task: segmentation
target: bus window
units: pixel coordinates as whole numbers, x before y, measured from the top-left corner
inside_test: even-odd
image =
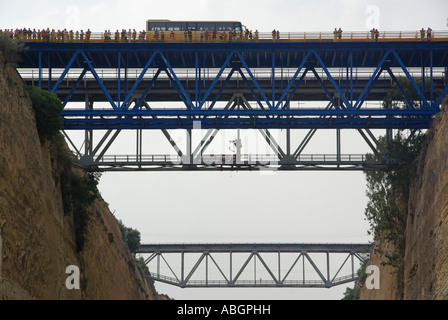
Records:
[[[167,25],[167,30],[172,31],[178,31],[182,30],[182,23],[178,22],[168,22]]]
[[[213,22],[198,22],[197,25],[198,30],[207,30],[211,31],[211,30],[215,29],[215,23]]]
[[[238,33],[242,32],[242,29],[241,24],[237,23],[235,23],[234,26],[234,30]]]
[[[186,30],[190,30],[195,31],[197,30],[197,23],[195,22],[187,22],[186,25]]]
[[[218,26],[217,29],[219,30],[223,30],[228,31],[233,30],[233,23],[231,22],[221,22],[216,25]]]
[[[152,31],[157,30],[155,29],[162,30],[160,29],[166,30],[166,22],[148,22],[148,31]]]

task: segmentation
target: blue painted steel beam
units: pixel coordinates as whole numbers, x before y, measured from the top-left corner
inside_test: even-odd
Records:
[[[313,73],[316,79],[324,90],[329,100],[335,108],[340,109],[341,105],[340,107],[334,100],[333,97],[318,74],[313,67],[311,70]]]
[[[251,93],[253,98],[254,98],[260,108],[260,109],[265,110],[265,107],[260,100],[252,86],[246,77],[240,69],[238,69],[238,71]]]
[[[65,77],[68,72],[72,66],[79,53],[79,51],[76,51],[74,55],[72,57],[67,65],[53,88],[51,88],[51,92],[56,92],[56,91],[59,87],[60,84]]]
[[[217,75],[213,81],[209,88],[205,94],[198,107],[200,110],[204,104],[207,100],[212,90],[215,86],[230,61],[230,60],[234,54],[234,52],[231,52],[228,56],[224,63],[217,74]]]
[[[370,78],[368,83],[367,84],[364,88],[362,92],[354,106],[354,108],[360,108],[374,83],[375,83],[381,73],[382,67],[383,65],[390,53],[390,51],[387,51],[381,60],[379,64],[374,72]]]
[[[140,83],[141,80],[146,73],[149,67],[153,61],[157,53],[153,53],[149,60],[147,62],[136,81],[131,89],[127,94],[120,107],[120,109],[124,109],[129,101],[132,95],[133,94]]]
[[[103,91],[107,99],[111,105],[114,109],[117,109],[117,106],[110,95],[108,91],[101,80],[88,58],[85,53],[86,52],[81,52],[81,53],[85,60],[83,61],[86,63],[90,70],[93,75]]]
[[[159,76],[162,70],[163,69],[158,69],[156,73],[151,81],[145,90],[135,107],[137,110],[143,103],[143,102]]]
[[[432,108],[429,104],[426,98],[419,88],[415,82],[413,78],[410,74],[405,65],[395,50],[391,50],[402,69],[405,73],[407,77],[410,81],[412,85],[417,92],[419,96],[423,102],[425,108],[431,109]]]
[[[405,91],[401,85],[398,80],[390,69],[391,68],[386,68],[386,70],[404,98],[409,107],[413,109],[416,109],[413,102],[410,100]]]
[[[283,102],[287,94],[290,89],[301,71],[309,57],[311,53],[312,52],[307,52],[306,56],[304,58],[298,67],[296,72],[294,74],[287,86],[283,92],[276,106],[274,106],[278,109],[281,103],[282,102]],[[303,73],[306,74],[306,73],[307,72]],[[273,92],[275,92],[274,89]]]
[[[312,51],[318,60],[320,64],[321,68],[322,67],[333,85],[333,86],[339,95],[342,100],[345,104],[346,108],[352,108],[350,102],[349,104],[345,96],[339,87],[336,82],[331,75],[331,74],[326,66],[320,56],[316,51]]]
[[[235,52],[242,63],[244,67],[260,93],[270,109],[273,109],[273,107],[260,86],[258,82],[252,73],[249,67],[242,56],[241,56],[240,52]]]
[[[414,42],[405,44],[401,43],[321,43],[311,42],[309,43],[273,43],[157,44],[122,44],[106,43],[101,46],[97,44],[77,44],[51,43],[44,45],[37,43],[31,45],[28,61],[32,61],[36,54],[39,68],[39,85],[42,86],[43,53],[48,55],[48,68],[51,59],[53,68],[58,67],[59,62],[69,57],[64,66],[64,70],[53,88],[49,81],[49,88],[57,93],[60,84],[70,69],[82,66],[83,72],[63,101],[66,106],[87,70],[91,72],[113,108],[108,110],[100,110],[96,107],[91,110],[65,110],[62,114],[71,128],[87,127],[91,125],[78,118],[89,116],[95,126],[99,126],[97,117],[120,117],[116,119],[102,119],[103,122],[119,128],[117,121],[123,121],[122,127],[135,127],[132,117],[140,117],[144,124],[145,129],[158,128],[163,123],[169,123],[169,128],[173,128],[172,119],[162,119],[152,127],[150,121],[145,116],[166,117],[178,117],[178,128],[184,128],[188,120],[181,117],[203,117],[213,127],[210,121],[216,121],[216,128],[224,126],[237,128],[239,122],[230,118],[218,120],[212,118],[217,116],[234,117],[250,117],[254,128],[262,128],[269,122],[273,127],[290,128],[309,124],[311,129],[316,127],[315,120],[306,118],[292,119],[290,127],[283,117],[327,116],[319,120],[318,127],[333,128],[336,122],[339,128],[349,127],[348,117],[360,118],[353,123],[355,129],[359,123],[363,123],[368,127],[371,122],[376,127],[390,128],[395,124],[397,129],[420,126],[429,126],[431,118],[438,112],[441,101],[448,92],[448,86],[444,87],[440,95],[434,103],[433,68],[442,66],[447,67],[446,54],[440,54],[448,49],[446,42],[422,43]],[[424,102],[426,111],[422,113],[414,108],[405,112],[395,109],[386,112],[367,110],[363,110],[363,104],[383,70],[387,71],[400,90],[408,104],[412,104],[390,68],[394,66],[401,68]],[[291,113],[281,113],[291,100],[309,70],[311,70],[330,101],[336,107],[328,110],[289,110]],[[235,71],[239,73],[260,109],[251,114],[246,113],[242,110],[212,110]],[[149,113],[139,109],[148,93],[153,87],[161,71],[165,71],[187,109],[153,110]],[[121,52],[126,52],[126,68],[135,66],[136,61],[146,61],[145,65],[138,65],[142,70],[130,91],[125,90],[125,99],[121,102],[120,85],[121,81],[119,72],[118,81],[117,104],[113,101],[109,90],[98,76],[97,70],[107,64],[108,68],[121,68]],[[421,53],[421,57],[428,51],[430,74],[430,104],[425,97],[425,89],[420,90],[407,68],[416,63],[410,53],[416,51]],[[219,70],[202,97],[201,91],[199,61],[200,53],[204,58],[202,67],[208,68],[207,54],[214,54],[213,58],[217,60]],[[180,55],[186,62],[185,68],[195,68],[195,80],[194,90],[186,90],[176,73],[176,55]],[[156,75],[147,86],[132,113],[119,113],[120,109],[125,109],[133,94],[141,91],[140,84],[148,69],[156,67]],[[271,87],[260,82],[253,72],[260,67],[271,68],[273,77],[277,68],[282,68],[281,84],[272,77]],[[375,70],[370,77],[366,86],[354,88],[353,69],[374,66]],[[293,64],[287,67],[296,71],[284,89],[283,87],[283,57],[285,53],[298,55]],[[330,67],[339,69],[346,73],[346,80],[341,77],[342,85],[338,85],[334,76],[330,71]],[[327,87],[316,71],[317,66],[322,68],[331,84]],[[355,53],[370,53],[376,58],[368,59],[368,63],[362,62]],[[257,65],[252,55],[264,54],[267,60]],[[231,68],[230,73],[218,89],[218,82],[227,68]],[[335,91],[343,101],[339,107],[331,96]],[[354,89],[363,89],[355,103],[354,96]],[[347,111],[357,111],[352,113],[338,113],[341,106]],[[212,102],[207,110],[202,110],[205,102]],[[422,57],[418,62],[424,71],[424,62]],[[216,111],[216,113],[196,113],[198,111]],[[269,90],[272,90],[272,99],[267,98]],[[388,120],[378,118],[380,116],[392,117]],[[327,58],[328,53],[337,63]],[[125,86],[127,87],[128,79],[126,71]],[[51,58],[53,54],[58,55],[59,59]],[[103,55],[110,55],[110,59],[104,59]],[[87,56],[91,56],[94,61],[90,62]],[[244,69],[251,79],[243,74]],[[80,120],[78,127],[73,123]],[[278,118],[278,125],[272,122]],[[310,57],[315,57],[315,61],[310,61]],[[218,90],[213,98],[212,92]],[[204,90],[207,85],[204,78]],[[113,56],[118,53],[118,60]],[[162,61],[156,61],[159,56]],[[131,58],[137,55],[137,59]]]
[[[237,51],[242,52],[306,52],[313,50],[320,52],[369,52],[376,56],[381,55],[388,50],[393,49],[399,52],[415,52],[427,50],[434,50],[434,67],[446,65],[446,57],[443,52],[448,50],[448,41],[409,41],[395,42],[390,42],[302,42],[292,43],[278,42],[274,43],[268,42],[246,43],[126,43],[48,43],[31,42],[26,43],[28,50],[24,53],[29,57],[18,64],[20,68],[38,67],[36,55],[40,52],[74,52],[79,50],[84,52],[99,53],[133,52],[138,55],[144,55],[149,52],[160,51],[168,54],[176,52],[195,52],[204,53]],[[353,64],[358,67],[376,67],[375,59],[368,59],[362,64],[359,57]],[[106,60],[99,55],[95,57],[98,61],[97,68],[111,67]],[[420,62],[408,60],[404,62],[409,67],[420,67]],[[57,61],[53,64],[53,68],[64,68],[68,62]],[[130,64],[129,68],[141,67],[134,59]],[[271,67],[272,61],[267,62],[259,67]],[[185,67],[194,68],[194,61],[186,61],[192,64]],[[327,62],[327,67],[339,67],[339,64],[333,65]],[[395,63],[390,67],[400,66]],[[179,67],[183,66],[174,64],[173,67]],[[203,67],[214,67],[209,64]],[[76,67],[80,67],[79,62]]]
[[[69,93],[65,98],[62,105],[63,107],[64,109],[65,107],[69,101],[77,87],[78,87],[85,75],[88,69],[84,68],[80,75],[73,86],[72,87]]]
[[[214,107],[222,92],[225,88],[227,84],[231,78],[235,71],[235,69],[232,69],[228,75],[225,80],[220,87],[219,91],[218,92],[215,96],[215,97],[211,103],[208,108],[210,110]],[[205,101],[201,103],[201,107],[202,109],[202,104],[206,102]]]
[[[162,52],[159,52],[159,54],[162,58],[165,64],[170,72],[170,75],[173,77],[176,84],[181,92],[183,96],[186,100],[186,104],[187,108],[191,109],[194,108],[194,105],[191,99],[188,94],[183,87],[166,57]]]

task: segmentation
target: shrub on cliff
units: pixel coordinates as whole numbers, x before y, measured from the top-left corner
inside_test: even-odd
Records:
[[[98,188],[97,187],[100,176],[100,172],[89,172],[82,176],[80,176],[72,171],[68,170],[63,172],[61,176],[61,188],[63,200],[64,211],[67,215],[70,211],[73,215],[74,227],[75,228],[76,246],[77,252],[81,252],[83,249],[87,240],[87,229],[90,218],[90,212],[89,207],[100,197]]]
[[[6,35],[2,34],[1,36],[0,34],[0,52],[2,53],[3,59],[3,65],[10,64],[15,64],[19,62],[21,57],[21,53],[26,49],[23,43],[21,43],[17,41]]]
[[[59,133],[63,126],[63,118],[59,115],[62,111],[62,103],[56,94],[46,91],[38,87],[32,86],[26,86],[25,88],[28,93],[32,103],[33,108],[35,112],[36,123],[39,136],[41,142],[48,140],[50,140]]]
[[[123,239],[127,245],[131,253],[135,253],[138,248],[140,247],[140,242],[141,238],[140,233],[138,230],[128,227],[125,226],[121,220],[118,220],[118,222]]]

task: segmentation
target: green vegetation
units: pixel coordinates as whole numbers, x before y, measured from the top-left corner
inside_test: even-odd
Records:
[[[71,170],[61,172],[61,185],[64,210],[65,214],[72,213],[73,215],[75,231],[76,246],[77,252],[81,252],[83,249],[87,239],[87,227],[90,217],[90,213],[89,208],[99,196],[99,192],[97,188],[100,176],[100,173],[96,172],[90,172],[83,176],[79,176]]]
[[[392,266],[396,274],[398,291],[401,295],[402,288],[403,266],[403,259],[405,251],[405,238],[406,224],[409,213],[408,210],[408,203],[410,191],[410,186],[417,170],[417,164],[422,148],[424,139],[424,135],[420,132],[416,134],[410,139],[404,139],[400,132],[387,145],[387,149],[397,162],[389,165],[388,171],[373,171],[365,172],[367,184],[367,189],[366,194],[368,198],[368,202],[365,211],[366,218],[370,225],[369,233],[373,235],[374,239],[385,240],[392,244],[394,249],[389,252],[381,252],[376,248],[377,252],[383,253],[387,260],[382,264]],[[384,144],[386,139],[382,138],[381,140]]]
[[[360,296],[361,289],[366,281],[367,275],[366,271],[367,265],[365,262],[357,271],[357,274],[359,278],[354,288],[351,288],[347,287],[345,292],[344,293],[344,297],[340,300],[359,300]]]
[[[118,222],[122,236],[124,241],[127,245],[132,254],[133,253],[137,252],[136,251],[140,246],[140,242],[141,238],[140,233],[138,230],[131,228],[125,226],[121,220],[118,220]]]
[[[375,240],[384,240],[392,244],[392,249],[387,252],[374,249],[386,256],[386,261],[382,264],[392,266],[396,275],[398,293],[402,296],[403,282],[403,260],[405,249],[405,236],[407,219],[409,214],[408,209],[408,203],[410,192],[410,186],[417,172],[417,165],[424,146],[425,136],[421,131],[416,131],[408,137],[404,136],[403,132],[399,130],[394,137],[380,137],[379,142],[390,157],[387,170],[381,171],[365,171],[367,186],[366,194],[368,199],[365,215],[370,227],[369,234],[373,235]],[[383,108],[410,108],[409,100],[417,109],[422,106],[415,89],[407,78],[398,80],[409,101],[403,96],[397,86],[393,86],[387,93],[383,101]],[[367,155],[372,159],[375,155]],[[421,87],[421,83],[416,84]]]
[[[408,212],[408,202],[410,194],[410,187],[417,171],[418,162],[425,152],[425,134],[420,131],[415,131],[406,138],[402,131],[398,131],[394,137],[388,136],[380,137],[378,141],[389,157],[388,166],[385,171],[365,171],[366,182],[368,202],[365,211],[365,216],[370,228],[368,234],[373,236],[374,240],[385,241],[393,245],[389,251],[382,251],[378,248],[373,248],[377,252],[383,254],[386,259],[382,264],[392,266],[396,276],[398,293],[401,297],[403,293],[403,261],[405,250],[405,239],[406,225],[408,216],[412,216],[412,212]],[[421,108],[423,104],[411,82],[406,78],[398,78],[398,82],[408,99],[405,98],[397,85],[393,85],[386,94],[382,104],[384,109],[397,108],[411,108],[410,103],[416,108]],[[359,292],[366,278],[361,277],[357,286],[353,289],[347,288],[343,299],[359,299]],[[376,159],[376,155],[368,154],[367,159]],[[421,88],[421,82],[416,80],[417,87]],[[360,269],[361,274],[365,274],[365,267]]]
[[[54,138],[62,128],[63,124],[63,120],[60,114],[62,111],[62,103],[56,94],[43,90],[41,88],[33,86],[26,86],[25,88],[29,95],[35,114],[37,129],[41,143]]]
[[[4,59],[3,62],[3,66],[6,66],[8,64],[12,64],[14,65],[20,61],[21,57],[21,53],[25,51],[26,49],[23,43],[18,42],[18,41],[13,39],[6,35],[0,34],[0,52],[1,52]]]

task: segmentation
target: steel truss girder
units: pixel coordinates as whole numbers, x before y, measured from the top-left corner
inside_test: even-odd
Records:
[[[329,288],[357,280],[358,278],[355,260],[362,263],[366,261],[371,248],[371,244],[162,244],[154,245],[144,244],[135,253],[146,257],[145,262],[150,270],[150,279],[185,288],[190,287],[300,287],[309,288],[314,287]],[[243,279],[248,274],[249,264],[253,264],[253,276],[249,279]],[[337,268],[332,268],[335,254],[346,259],[341,259],[335,264]],[[348,263],[349,274],[341,276],[340,273]],[[257,274],[263,273],[268,276],[267,280],[258,279]],[[169,261],[168,256],[175,254],[175,262]],[[224,259],[218,259],[218,256],[224,255]],[[274,260],[271,255],[275,255]]]
[[[431,118],[439,111],[440,104],[448,89],[447,85],[443,88],[440,96],[434,101],[433,71],[433,58],[429,59],[431,65],[422,67],[430,68],[431,80],[429,101],[416,83],[396,49],[390,48],[386,50],[377,48],[379,52],[384,52],[368,82],[358,97],[354,97],[354,87],[353,70],[359,66],[354,65],[353,56],[357,51],[353,49],[347,53],[341,52],[341,69],[346,70],[347,78],[336,79],[322,58],[322,51],[312,47],[302,49],[303,57],[300,61],[292,78],[280,81],[288,83],[285,88],[276,86],[276,77],[272,76],[272,100],[267,98],[266,87],[262,87],[253,72],[256,68],[248,64],[244,56],[246,52],[234,48],[222,51],[226,57],[208,88],[202,88],[198,77],[201,74],[199,56],[204,53],[198,50],[190,53],[195,57],[193,67],[196,75],[194,93],[190,95],[180,81],[166,54],[160,50],[152,50],[140,74],[129,91],[125,92],[125,97],[123,101],[114,102],[111,93],[105,86],[94,66],[95,62],[89,60],[89,50],[85,47],[74,52],[57,81],[51,90],[57,93],[58,87],[77,60],[82,59],[85,65],[84,69],[91,72],[112,108],[106,111],[97,109],[89,110],[90,119],[79,119],[86,116],[86,112],[79,112],[66,108],[62,114],[66,120],[64,129],[71,130],[120,129],[137,129],[136,117],[141,124],[141,129],[154,129],[191,128],[191,119],[197,116],[193,111],[201,111],[205,126],[211,128],[266,128],[270,126],[274,128],[354,128],[373,126],[370,128],[429,128]],[[391,60],[404,72],[423,103],[424,108],[403,114],[401,110],[390,110],[388,117],[380,116],[375,111],[382,111],[362,107],[372,87],[385,69],[395,83],[395,78],[390,68]],[[143,119],[149,115],[138,107],[128,114],[126,106],[150,66],[164,70],[172,81],[185,108],[179,108],[170,112],[181,121],[173,121],[161,110],[152,110],[159,121]],[[252,124],[232,120],[230,112],[223,111],[230,116],[224,123],[212,112],[215,108],[214,103],[207,109],[204,105],[209,101],[216,102],[234,71],[241,75],[261,110],[271,113],[260,113]],[[298,114],[290,121],[285,121],[285,117],[292,117],[287,113],[282,113],[283,107],[288,104],[292,96],[290,90],[296,91],[303,77],[296,81],[300,74],[305,75],[309,71],[314,74],[334,106],[331,119],[320,119],[319,124],[305,118],[307,114]],[[341,109],[354,112],[354,116],[365,120],[347,121],[336,112]],[[272,56],[272,72],[274,76],[279,68],[277,60],[282,60],[283,54],[274,50]],[[231,67],[231,72],[214,97],[211,96],[224,71]],[[316,67],[321,68],[331,85],[330,89],[326,87],[316,73]],[[434,49],[430,48],[421,51],[421,55],[426,54],[432,57]],[[348,94],[339,86],[345,81]],[[340,104],[331,98],[333,94],[337,95]],[[267,123],[263,118],[273,115]],[[48,66],[51,71],[50,57],[47,59]],[[396,120],[405,116],[407,121]],[[122,59],[118,59],[118,70]],[[281,59],[275,58],[278,53]],[[249,75],[248,80],[243,73]],[[65,105],[68,97],[64,97]],[[184,111],[192,111],[191,115]],[[41,69],[42,62],[38,61]],[[205,95],[201,92],[206,89]],[[107,117],[103,112],[108,112]]]
[[[224,171],[231,170],[243,171],[248,170],[353,170],[370,170],[386,168],[386,154],[370,131],[365,129],[368,136],[360,129],[361,135],[377,156],[377,160],[368,160],[364,154],[341,154],[340,145],[340,139],[337,140],[337,154],[303,154],[304,149],[316,131],[312,129],[292,155],[291,152],[291,142],[288,137],[285,141],[277,141],[268,129],[259,129],[261,136],[273,153],[272,155],[242,154],[238,160],[235,154],[205,154],[206,149],[219,131],[218,129],[209,129],[201,139],[196,147],[192,146],[184,150],[174,141],[167,130],[162,129],[163,134],[174,149],[176,155],[143,154],[140,147],[135,155],[105,155],[106,151],[121,131],[117,130],[102,150],[98,152],[113,130],[108,130],[91,153],[81,155],[77,152],[81,164],[86,167],[96,167],[106,171],[122,171],[133,170],[150,171],[203,170],[207,171],[214,170]],[[250,111],[253,110],[249,103],[242,94],[234,94],[233,98],[226,105],[225,110],[234,110],[238,108]],[[185,129],[187,145],[191,144],[190,132]],[[85,145],[93,145],[93,136],[89,135]],[[194,128],[201,128],[201,122],[196,120]],[[143,104],[147,110],[151,110],[147,102],[143,100]],[[285,145],[287,152],[283,150],[279,142]],[[331,103],[326,109],[332,108]],[[370,142],[369,136],[375,143]],[[141,141],[136,143],[141,145]]]
[[[43,69],[48,68],[48,89],[60,95],[59,89],[72,68],[83,68],[72,87],[62,95],[64,110],[64,130],[87,130],[84,155],[76,148],[78,155],[86,165],[102,165],[109,170],[147,169],[151,170],[179,168],[178,163],[145,161],[140,147],[135,161],[104,161],[105,153],[123,129],[137,130],[148,129],[161,130],[181,159],[195,159],[203,153],[219,130],[230,129],[258,129],[277,157],[274,167],[280,169],[328,169],[339,168],[361,170],[385,165],[383,161],[373,164],[351,160],[344,163],[340,150],[340,142],[338,137],[336,161],[298,161],[305,147],[318,129],[335,129],[338,135],[340,129],[356,129],[376,155],[384,154],[369,129],[426,129],[439,111],[442,100],[448,92],[448,84],[438,85],[439,97],[436,93],[434,68],[447,67],[446,55],[441,55],[448,47],[444,42],[433,43],[397,44],[313,44],[260,44],[256,46],[232,44],[226,46],[206,45],[150,45],[144,52],[141,45],[128,46],[85,44],[81,46],[60,44],[31,44],[29,60],[38,59],[34,63],[39,69],[39,86],[44,87]],[[381,76],[389,76],[390,82],[396,84],[406,102],[404,108],[382,109],[367,108],[365,103]],[[328,100],[328,107],[293,108],[290,103],[302,97],[302,86],[312,75]],[[209,130],[209,136],[189,154],[174,143],[167,130],[174,129],[193,130],[198,127]],[[72,108],[69,103],[83,80],[90,74],[103,96],[81,109]],[[308,129],[309,133],[293,153],[283,150],[269,133],[269,129],[294,129]],[[163,73],[167,76],[173,90],[170,99],[179,101],[179,106],[172,108],[149,107],[152,101],[147,99],[157,87]],[[234,163],[215,166],[196,161],[181,165],[181,169],[222,170],[267,168],[260,163],[236,167]],[[422,108],[416,106],[401,86],[395,73],[397,69],[402,71],[421,101]],[[182,67],[193,70],[194,79],[192,87],[182,77],[175,55],[182,56]],[[100,67],[117,69],[117,81],[105,81],[100,75]],[[367,67],[372,68],[365,84],[359,85],[356,74]],[[261,79],[257,72],[260,67],[271,69],[270,85]],[[217,71],[209,78],[204,71],[211,66],[206,57],[211,54]],[[52,82],[52,66],[61,67],[60,62],[64,68],[53,86]],[[96,130],[107,130],[96,146],[90,140]],[[230,99],[224,108],[217,104],[229,90],[234,90]],[[129,79],[128,68],[140,67],[135,79]],[[408,66],[415,67],[417,59],[422,74],[409,73]],[[283,77],[284,64],[294,71],[292,77]],[[429,71],[430,88],[425,88],[425,79]],[[228,87],[237,76],[241,81],[236,80],[236,89]],[[147,82],[149,68],[156,70]],[[260,64],[260,54],[265,55],[264,64]],[[138,62],[132,61],[131,53],[137,57]],[[366,59],[364,52],[368,52],[372,59]],[[237,96],[244,102],[234,103]],[[97,104],[103,101],[110,103],[105,106]],[[417,80],[422,80],[422,89],[417,84]],[[100,59],[107,57],[107,66]],[[295,53],[296,59],[290,57],[291,52]],[[411,58],[420,54],[420,59]],[[85,94],[89,96],[89,85]],[[258,57],[254,63],[253,54]],[[95,55],[98,50],[103,55]],[[242,94],[241,87],[247,92]]]

